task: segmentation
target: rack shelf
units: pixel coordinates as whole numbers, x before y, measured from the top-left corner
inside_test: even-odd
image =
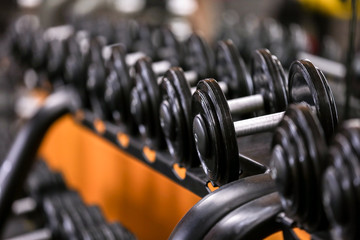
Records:
[[[203,170],[199,167],[188,169],[179,167],[167,150],[157,151],[151,150],[140,137],[131,136],[126,133],[126,129],[122,126],[118,126],[113,123],[103,121],[96,118],[92,112],[88,110],[80,110],[75,116],[76,121],[80,124],[84,126],[95,134],[107,140],[121,150],[133,156],[138,160],[185,188],[197,195],[203,197],[216,189],[208,180]],[[265,172],[267,169],[266,165],[259,164],[258,161],[254,161],[252,158],[254,151],[246,151],[246,155],[242,154],[239,155],[239,161],[242,163],[243,171],[239,176],[240,178]],[[245,138],[238,143],[243,146],[245,142],[254,142],[252,138]],[[264,159],[268,156],[268,152],[261,151],[260,158]],[[268,137],[260,137],[266,141],[270,138]],[[259,153],[255,155],[259,158]]]

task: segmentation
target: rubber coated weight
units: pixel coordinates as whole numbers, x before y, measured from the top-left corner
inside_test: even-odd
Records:
[[[234,126],[231,117],[230,109],[222,92],[219,86],[214,79],[208,79],[199,82],[197,86],[197,90],[192,97],[192,109],[194,136],[197,151],[200,161],[205,172],[211,182],[216,185],[221,185],[235,180],[238,178],[240,169],[239,162],[233,159],[238,159],[238,150]],[[205,131],[195,131],[198,129],[202,129]],[[221,162],[219,161],[218,156],[221,156]],[[206,127],[202,125],[206,123]]]
[[[182,46],[170,29],[166,27],[160,27],[162,28],[155,29],[153,33],[153,37],[154,47],[155,47],[158,59],[165,60],[169,61],[171,64],[171,66],[183,66],[184,64],[184,58],[183,60],[184,55],[183,51]]]
[[[106,80],[105,101],[112,114],[112,118],[116,123],[120,122],[125,123],[131,133],[135,133],[137,129],[136,127],[130,111],[130,99],[131,91],[135,84],[133,79],[129,76],[129,69],[125,61],[125,49],[121,44],[118,44],[110,46],[110,50],[111,54],[109,62],[109,72]]]
[[[229,90],[227,94],[228,98],[235,98],[252,95],[253,91],[253,85],[245,64],[244,61],[238,53],[238,51],[230,39],[225,41],[219,41],[217,46],[216,57],[216,62],[215,66],[216,70],[216,75],[218,80],[224,82],[228,85]]]
[[[160,123],[159,115],[160,93],[159,87],[157,82],[157,78],[154,73],[151,67],[151,60],[148,58],[142,58],[137,61],[135,65],[135,79],[136,83],[134,87],[131,92],[131,113],[136,121],[138,125],[139,132],[144,136],[146,136],[147,142],[151,148],[162,148],[165,144],[163,134],[161,130]]]
[[[330,164],[323,177],[323,198],[324,208],[331,223],[332,230],[331,232],[334,239],[357,239],[360,235],[360,231],[358,230],[359,214],[360,209],[358,208],[360,198],[359,183],[360,170],[359,165],[359,149],[358,151],[360,136],[360,123],[358,119],[355,119],[347,121],[341,126],[332,143],[329,152]]]
[[[282,202],[285,212],[308,230],[315,230],[324,229],[327,224],[323,211],[321,200],[320,202],[321,190],[320,177],[325,169],[326,163],[325,155],[327,150],[326,146],[325,137],[318,119],[312,112],[311,108],[307,105],[303,104],[297,104],[289,107],[275,132],[273,142],[273,153],[271,162],[271,166],[273,173],[272,175],[277,183]],[[303,151],[306,155],[298,153],[295,158],[291,158],[280,161],[274,153],[278,152],[279,148],[283,151],[290,147],[282,144],[288,140],[292,147],[299,148],[302,144]],[[288,135],[278,137],[280,132],[286,132]],[[291,185],[291,191],[283,191],[290,190],[289,182]]]
[[[305,102],[315,107],[317,113],[327,138],[329,140],[335,130],[338,121],[338,117],[334,99],[332,93],[324,76],[321,71],[314,66],[310,61],[304,60],[292,62],[289,73],[289,92],[290,102]]]
[[[266,49],[261,49],[255,51],[252,58],[252,62],[251,73],[253,82],[254,94],[261,94],[264,98],[264,109],[266,113],[272,113],[281,111],[285,110],[288,104],[287,87],[284,83],[286,82],[285,74],[282,66],[279,60]]]
[[[169,151],[176,161],[183,167],[189,167],[198,166],[199,162],[196,154],[194,142],[191,129],[192,124],[191,111],[191,96],[190,87],[181,68],[177,68],[173,67],[165,74],[160,85],[160,92],[162,99],[160,107],[160,117],[161,125]]]
[[[131,93],[131,113],[138,124],[139,132],[146,138],[148,138],[148,142],[152,148],[162,149],[165,145],[165,141],[160,124],[160,120],[158,114],[161,102],[160,101],[161,97],[159,88],[159,80],[156,76],[155,72],[152,67],[150,58],[143,58],[138,60],[135,66],[135,75],[136,83]],[[188,41],[197,46],[195,51],[188,53],[188,56],[194,61],[198,61],[192,67],[193,71],[184,73],[185,75],[189,73],[196,76],[186,77],[186,81],[193,82],[198,80],[200,74],[205,74],[203,71],[211,69],[210,66],[203,68],[197,66],[200,65],[207,64],[208,59],[204,59],[206,51],[208,52],[205,42],[198,36],[193,35],[194,40]],[[168,130],[173,128],[170,126],[165,129],[165,134],[171,135]],[[162,116],[172,118],[173,116],[163,114]],[[204,54],[198,54],[196,51],[200,51],[205,53]],[[162,106],[166,108],[170,106]],[[189,159],[184,161],[189,161]]]
[[[186,54],[185,59],[186,63],[186,69],[192,69],[198,74],[198,78],[203,79],[212,76],[214,64],[214,57],[213,53],[208,45],[203,38],[196,34],[192,34],[187,41],[185,46],[186,50]]]
[[[234,123],[229,108],[227,101],[215,80],[202,80],[198,85],[208,82],[212,87],[205,90],[198,88],[194,94],[192,99],[193,127],[193,132],[198,139],[196,145],[199,157],[205,172],[213,182],[224,183],[230,179],[218,179],[222,174],[218,173],[219,165],[226,165],[238,158],[238,153],[236,140],[236,136],[241,136],[253,132],[255,133],[267,130],[273,130],[282,118],[284,112],[266,115],[261,117],[240,121]],[[327,139],[334,132],[337,122],[337,114],[331,91],[327,86],[326,80],[322,78],[321,72],[314,67],[309,61],[301,60],[293,63],[289,73],[290,78],[289,82],[290,98],[294,103],[299,103],[304,102],[314,107],[315,111],[320,118],[322,126],[327,133]],[[241,172],[241,168],[239,169],[236,164],[231,164],[232,168],[225,171],[229,172],[232,171],[232,176]],[[224,150],[230,145],[236,147],[231,151]],[[221,106],[223,111],[216,111],[216,106]],[[323,119],[324,115],[329,118]],[[228,126],[235,125],[232,127]]]

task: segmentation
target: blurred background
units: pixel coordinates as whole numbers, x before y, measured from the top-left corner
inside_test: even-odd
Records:
[[[355,57],[350,69],[354,73],[351,77],[351,91],[345,91],[346,62],[348,57],[350,20],[352,15],[350,0],[236,0],[19,0],[15,1],[3,0],[0,3],[0,138],[2,142],[0,146],[0,159],[3,159],[17,131],[24,121],[30,117],[46,94],[42,90],[47,88],[33,70],[20,68],[10,55],[11,35],[11,30],[19,28],[21,22],[36,28],[40,27],[46,29],[62,25],[72,25],[76,30],[88,30],[94,35],[103,35],[115,41],[121,39],[127,42],[126,36],[114,36],[114,29],[125,28],[166,25],[172,30],[180,41],[185,41],[192,32],[196,32],[202,35],[213,47],[219,39],[232,39],[238,48],[245,61],[249,61],[252,51],[258,48],[268,48],[282,63],[286,70],[294,59],[308,58],[325,73],[334,94],[340,117],[342,117],[347,94],[349,96],[351,109],[349,117],[360,117],[360,77],[359,26],[356,27],[355,47],[351,51]],[[55,31],[63,31],[56,27]],[[131,21],[136,19],[136,24]],[[188,205],[193,205],[193,200]]]

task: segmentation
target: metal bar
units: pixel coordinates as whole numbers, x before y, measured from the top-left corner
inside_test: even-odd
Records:
[[[264,100],[262,95],[260,94],[255,94],[257,95],[246,96],[248,97],[243,97],[235,99],[228,100],[228,104],[231,112],[233,114],[241,114],[248,113],[263,109],[264,107]]]
[[[237,136],[242,136],[251,135],[257,133],[268,131],[275,129],[284,116],[285,112],[280,112],[278,113],[270,114],[258,117],[248,119],[234,122],[235,131]]]

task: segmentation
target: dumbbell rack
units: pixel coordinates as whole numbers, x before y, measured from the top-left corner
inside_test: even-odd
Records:
[[[99,136],[113,144],[120,150],[130,154],[135,158],[173,181],[179,185],[194,193],[200,197],[204,197],[210,192],[216,189],[207,179],[206,175],[200,167],[186,170],[186,175],[179,174],[177,171],[178,167],[174,167],[175,163],[171,156],[166,150],[156,151],[149,149],[142,139],[139,137],[132,136],[125,133],[126,129],[122,126],[118,126],[113,123],[108,122],[104,122],[96,118],[92,112],[88,110],[79,110],[76,115],[75,118],[77,122]],[[244,160],[250,160],[245,156],[240,154],[239,161]],[[185,169],[181,169],[180,171],[185,171]],[[124,143],[120,138],[123,138]]]

